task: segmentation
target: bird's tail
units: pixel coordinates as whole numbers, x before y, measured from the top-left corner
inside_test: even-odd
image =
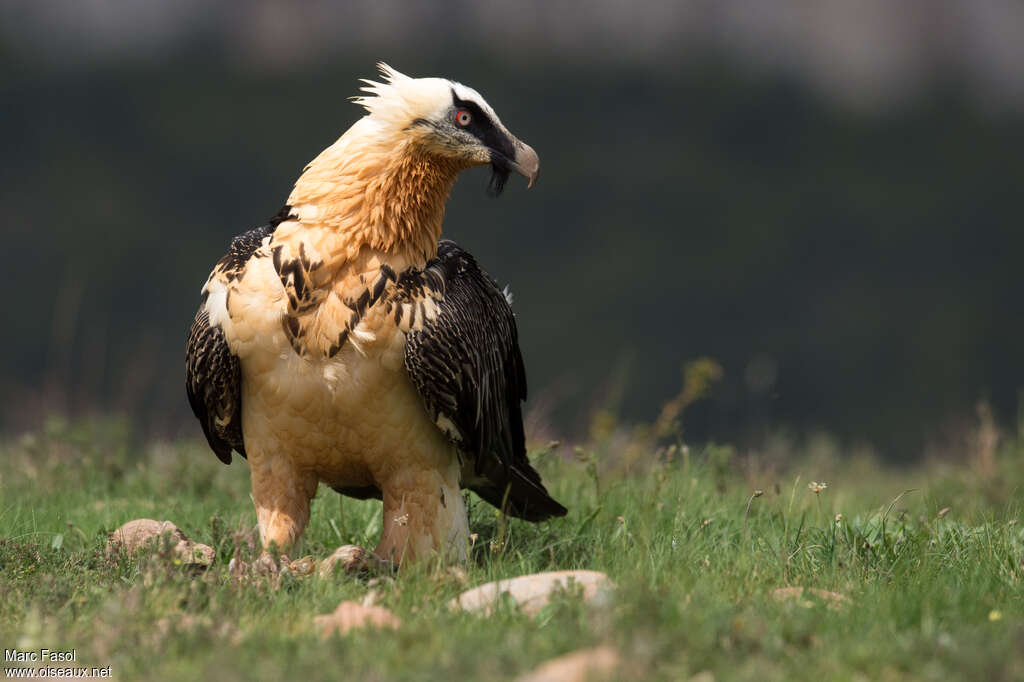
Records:
[[[474,480],[467,486],[487,502],[514,517],[533,522],[539,522],[555,517],[566,516],[567,509],[552,498],[540,480],[540,476],[528,462],[511,464],[502,475],[493,475]],[[505,485],[500,485],[496,481],[501,481]]]

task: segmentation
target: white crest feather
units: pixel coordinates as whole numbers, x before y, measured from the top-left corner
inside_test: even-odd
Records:
[[[459,83],[441,78],[411,78],[383,62],[379,62],[377,66],[381,76],[381,81],[362,79],[361,91],[368,94],[354,97],[353,101],[363,107],[372,119],[404,128],[419,118],[433,120],[443,115],[452,105],[452,90],[461,99],[475,101],[497,124],[501,125],[494,111],[478,92]]]
[[[413,80],[384,62],[378,62],[377,67],[383,79],[383,83],[369,79],[359,79],[365,85],[359,89],[371,96],[354,96],[352,100],[366,109],[368,113],[372,113],[377,102],[394,96],[393,90],[397,87],[396,83]]]

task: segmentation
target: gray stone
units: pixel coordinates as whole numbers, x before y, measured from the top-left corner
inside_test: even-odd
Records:
[[[536,614],[549,602],[551,595],[560,591],[575,589],[582,589],[583,598],[586,603],[597,604],[607,601],[613,587],[612,583],[604,573],[584,570],[570,570],[534,574],[488,583],[466,591],[451,601],[448,607],[468,611],[489,613],[500,600],[503,594],[508,594],[526,614]]]

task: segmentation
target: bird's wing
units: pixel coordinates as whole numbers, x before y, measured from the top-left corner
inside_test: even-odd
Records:
[[[186,390],[191,407],[201,426],[211,448],[224,463],[230,464],[233,450],[245,457],[241,417],[241,374],[239,360],[231,351],[223,330],[218,324],[211,324],[211,301],[209,295],[210,286],[215,283],[222,289],[241,277],[248,261],[281,221],[287,217],[289,207],[286,206],[269,224],[249,231],[234,238],[227,253],[216,265],[204,290],[203,300],[192,324],[186,346]]]
[[[246,456],[242,434],[241,419],[241,374],[238,358],[231,353],[223,332],[219,326],[210,326],[206,307],[202,305],[196,315],[190,331],[186,348],[186,389],[193,412],[199,421],[210,447],[224,463],[231,464],[233,449]]]
[[[566,509],[551,498],[527,459],[521,409],[527,390],[525,372],[519,347],[515,320],[510,304],[493,279],[479,268],[474,258],[451,241],[440,242],[437,257],[429,262],[423,271],[408,271],[400,276],[395,289],[428,293],[436,300],[437,314],[424,322],[420,330],[408,332],[405,350],[405,366],[433,421],[469,459],[463,469],[463,484],[492,504],[517,517],[535,521],[566,514]]]

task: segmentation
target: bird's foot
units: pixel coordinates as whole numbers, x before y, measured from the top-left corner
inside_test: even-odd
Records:
[[[312,563],[312,559],[308,557],[293,563],[284,554],[277,560],[267,552],[263,552],[256,560],[250,562],[241,560],[237,557],[232,558],[228,565],[228,572],[231,577],[240,580],[254,578],[268,578],[272,580],[279,579],[282,574],[287,573],[297,574],[291,568],[296,565],[308,561]],[[311,569],[304,573],[308,575]]]
[[[310,555],[292,562],[287,556],[281,555],[277,561],[271,554],[264,552],[254,561],[244,561],[235,556],[228,564],[229,575],[236,580],[267,579],[277,584],[283,576],[288,575],[297,578],[305,578],[316,573],[322,578],[329,577],[337,571],[342,571],[347,574],[376,575],[389,575],[397,571],[397,563],[383,559],[359,546],[353,545],[340,546],[331,556],[317,563]]]
[[[339,569],[349,574],[365,574],[369,573],[380,574],[386,574],[396,572],[397,566],[394,562],[383,559],[359,546],[355,545],[342,545],[332,555],[320,562],[318,573],[321,578],[329,577]]]

